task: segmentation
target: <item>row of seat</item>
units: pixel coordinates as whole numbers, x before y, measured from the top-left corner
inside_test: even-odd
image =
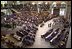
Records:
[[[9,23],[11,25],[11,24],[20,25],[31,22],[30,23],[33,23],[37,25],[43,22],[44,20],[45,22],[53,18],[50,18],[52,16],[53,17],[52,15],[51,16],[47,16],[48,14],[46,16],[45,15],[41,15],[42,13],[40,15],[36,14],[36,12],[35,13],[32,12],[33,14],[29,14],[29,12],[22,12],[21,14],[18,15],[17,14],[12,14],[12,15],[10,15],[3,18],[3,22],[2,22],[3,24],[8,24]],[[6,18],[6,20],[4,20]],[[35,15],[36,14],[36,15]],[[37,15],[38,15],[38,16]]]
[[[62,29],[58,28],[56,30],[52,29],[49,30],[43,35],[40,36],[45,39],[45,40],[50,42],[50,44],[61,48],[65,48],[66,47],[66,43],[68,38],[69,31],[66,29],[69,28],[69,22],[65,19],[63,17],[59,17],[54,19],[53,18],[54,24],[55,22],[57,26],[58,22],[60,24],[62,24],[64,29],[60,30]]]
[[[31,5],[33,4],[28,3],[23,5],[22,4],[18,5],[13,5],[11,6],[15,9],[18,9],[25,8],[22,10],[27,11],[37,11],[37,4]],[[48,3],[47,5],[45,4],[40,5],[39,3],[39,9],[40,7],[41,11],[47,11],[50,7],[50,5]]]
[[[65,48],[68,36],[69,33],[70,32],[65,29],[60,30],[58,27],[57,29],[53,30],[55,29],[51,29],[44,34],[40,36],[43,38],[47,41],[49,41],[51,45],[57,46],[59,48]]]
[[[21,48],[19,46],[15,45],[15,43],[14,42],[9,40],[6,38],[5,37],[7,36],[2,36],[1,41],[2,39],[1,48]]]
[[[16,32],[16,35],[22,38],[19,40],[22,41],[23,44],[29,46],[27,45],[32,45],[35,41],[35,39],[36,31],[39,29],[33,26],[29,27],[31,26],[24,26],[26,27],[22,27],[24,28]]]
[[[8,40],[8,39],[5,39],[1,41],[4,41],[4,43],[6,43],[6,45],[10,45],[6,47],[10,47],[11,48],[12,47],[12,48],[18,48],[18,47],[20,48],[21,47],[23,48],[24,45],[28,46],[28,45],[32,45],[35,42],[35,35],[36,35],[36,32],[38,29],[36,26],[32,25],[30,26],[30,25],[23,26],[23,28],[17,31],[16,31],[16,33],[12,33],[10,36],[13,36],[14,39],[16,39],[17,41],[22,42],[23,45],[22,46],[19,45],[19,46],[15,45],[15,42],[11,41],[11,40],[8,41],[7,42],[5,42],[6,40]],[[13,44],[11,44],[12,42]],[[10,43],[8,44],[8,43]],[[4,40],[5,40],[5,41]],[[2,45],[3,46],[3,45]]]

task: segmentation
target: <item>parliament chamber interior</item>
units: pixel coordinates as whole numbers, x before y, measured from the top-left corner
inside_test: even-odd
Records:
[[[71,48],[71,1],[1,1],[1,48]]]

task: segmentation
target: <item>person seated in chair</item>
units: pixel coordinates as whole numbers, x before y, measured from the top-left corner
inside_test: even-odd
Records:
[[[48,31],[43,35],[40,36],[43,38],[44,38],[50,34],[53,30],[54,29],[51,29]]]
[[[55,30],[51,35],[46,37],[45,40],[46,40],[50,41],[53,37],[57,35],[59,31],[59,28]]]

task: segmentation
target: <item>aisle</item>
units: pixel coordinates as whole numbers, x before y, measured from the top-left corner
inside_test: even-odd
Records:
[[[66,48],[71,48],[71,28],[70,26],[69,36],[68,34],[68,39],[67,43]]]
[[[39,24],[38,29],[38,30],[36,34],[35,41],[34,45],[26,47],[29,48],[53,48],[55,47],[51,46],[49,42],[45,41],[45,39],[41,38],[41,35],[46,33],[49,29],[54,28],[54,29],[57,28],[64,29],[62,28],[63,26],[63,25],[59,23],[59,24],[54,25],[53,21],[53,19],[56,19],[54,18],[50,20],[43,24],[45,25],[42,27],[41,28]],[[52,23],[53,25],[50,26],[52,27],[48,27],[48,23],[49,24]]]
[[[46,42],[43,38],[42,40],[41,35],[47,32],[47,30],[51,29],[48,27],[48,23],[51,21],[49,21],[45,23],[43,27],[38,26],[38,30],[36,34],[35,41],[34,45],[27,47],[28,48],[52,48],[52,47],[49,42]]]

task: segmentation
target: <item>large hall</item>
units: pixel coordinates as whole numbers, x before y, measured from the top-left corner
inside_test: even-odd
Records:
[[[1,1],[1,48],[71,48],[71,1]]]

